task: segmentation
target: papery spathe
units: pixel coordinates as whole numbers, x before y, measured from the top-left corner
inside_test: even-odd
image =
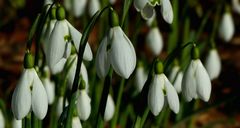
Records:
[[[186,70],[183,76],[182,85],[182,91],[184,98],[185,96],[186,101],[190,101],[194,98],[195,99],[199,98],[206,102],[209,100],[211,92],[211,82],[208,74],[206,70],[199,59],[195,59],[197,60],[191,60],[191,61]]]
[[[22,119],[32,110],[36,117],[40,119],[42,119],[46,116],[48,107],[48,101],[47,94],[43,85],[36,72],[34,68],[29,68],[31,69],[24,69],[24,70],[21,76],[20,80],[17,85],[12,97],[12,104],[11,104],[14,117],[17,119]]]
[[[77,99],[77,109],[78,115],[80,119],[85,121],[89,118],[91,111],[91,103],[90,105],[91,100],[87,93],[85,89],[79,91],[79,95]]]
[[[220,57],[216,49],[211,49],[213,50],[210,50],[205,62],[205,66],[211,80],[215,79],[219,76],[221,69],[221,62]]]

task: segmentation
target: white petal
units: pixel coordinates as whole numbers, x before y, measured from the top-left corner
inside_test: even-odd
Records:
[[[53,82],[51,82],[49,78],[44,78],[42,81],[46,91],[48,99],[48,104],[50,104],[50,105],[54,102],[55,96],[55,86]]]
[[[113,5],[114,4],[115,4],[117,0],[109,0],[109,3]]]
[[[12,125],[13,123],[12,127],[13,125],[13,128],[22,128],[22,120],[16,120],[14,117],[13,120]]]
[[[177,76],[173,84],[175,89],[176,89],[176,90],[179,94],[182,90],[182,86],[181,88],[182,84],[183,75],[182,71],[181,71],[177,73]]]
[[[179,111],[179,99],[176,91],[172,84],[171,84],[165,75],[164,76],[165,85],[164,83],[166,91],[166,92],[168,103],[169,106],[171,110],[173,110],[174,113],[178,113]]]
[[[145,6],[147,4],[148,0],[134,0],[134,6],[137,11],[141,11]]]
[[[197,66],[196,73],[196,77],[197,89],[198,97],[206,102],[209,100],[211,92],[211,83],[210,79],[206,70],[203,66],[200,60],[197,60],[198,65]]]
[[[50,69],[52,72],[54,74],[59,72],[59,70],[61,71],[63,67],[66,60],[63,60],[64,53],[65,51],[66,41],[64,39],[65,36],[69,35],[68,29],[67,25],[66,20],[62,20],[64,21],[57,21],[55,25],[53,30],[49,39],[49,43],[50,43],[49,47],[47,51],[46,59]]]
[[[163,41],[162,36],[158,28],[156,27],[154,28],[152,28],[148,34],[146,40],[147,38],[147,44],[152,51],[155,56],[157,56],[161,53],[163,46]]]
[[[173,82],[176,76],[180,69],[180,67],[178,66],[174,66],[171,71],[169,76],[169,80],[172,82]]]
[[[137,66],[135,80],[135,84],[136,88],[139,93],[141,92],[144,85],[147,79],[147,74],[145,72],[143,67],[141,66],[139,66],[138,68]]]
[[[171,24],[173,21],[173,11],[172,6],[170,2],[170,0],[161,0],[161,6],[162,4],[161,11],[162,15],[164,20],[168,23]]]
[[[32,96],[32,109],[36,117],[42,120],[46,115],[47,114],[48,106],[48,100],[46,91],[44,87],[35,70],[34,69],[33,75],[33,79]]]
[[[82,34],[76,29],[68,22],[68,25],[71,36],[75,46],[77,50],[78,51],[79,51],[79,47],[80,41],[82,37]],[[87,43],[85,49],[83,57],[83,59],[88,61],[92,60],[93,57],[91,49],[89,43]]]
[[[72,0],[64,0],[63,3],[64,6],[67,11],[71,11],[72,7],[72,3],[71,5]]]
[[[98,48],[96,56],[96,71],[98,76],[102,79],[104,79],[106,76],[109,70],[110,66],[110,65],[107,54],[107,52],[108,38],[106,35],[103,40],[101,42]]]
[[[136,66],[136,55],[135,50],[131,42],[119,26],[109,29],[111,30],[110,35],[111,35],[112,32],[112,37],[110,36],[110,40],[112,44],[110,49],[108,55],[110,58],[110,62],[115,72],[121,76],[126,79],[131,75],[134,70]]]
[[[87,0],[72,0],[73,7],[72,5],[73,9],[73,13],[75,17],[77,17],[81,16],[84,12],[87,4]],[[69,1],[71,0],[67,0]]]
[[[220,57],[216,49],[213,49],[212,51],[211,49],[206,59],[205,66],[211,80],[215,79],[219,76],[221,69],[221,62]]]
[[[47,25],[46,31],[44,32],[43,37],[44,38],[43,41],[43,49],[46,56],[47,54],[48,47],[50,46],[50,44],[49,39],[52,32],[54,28],[55,24],[57,20],[56,19],[54,20],[50,20],[48,24]]]
[[[33,77],[31,71],[33,69],[25,69],[23,72],[14,92],[12,97],[12,101],[11,105],[14,117],[17,119],[23,119],[29,113],[31,106],[31,92],[30,88],[32,85],[33,81]]]
[[[89,3],[89,15],[92,17],[99,9],[100,11],[100,4],[99,0],[90,0]]]
[[[72,128],[82,128],[82,127],[79,117],[73,117],[72,120]]]
[[[187,102],[188,100],[188,102],[192,100],[192,98],[196,98],[197,94],[196,90],[197,86],[196,88],[196,82],[195,73],[194,75],[196,68],[196,63],[193,59],[188,66],[185,72],[184,73],[182,81],[182,92],[184,97]]]
[[[148,20],[152,18],[155,14],[155,12],[154,7],[147,3],[141,11],[141,17],[142,15],[143,19]]]
[[[79,96],[77,100],[77,107],[78,115],[80,119],[85,121],[89,118],[91,111],[91,103],[90,105],[91,100],[87,94],[88,93],[84,90],[80,90],[82,91],[79,91]]]
[[[220,38],[222,38],[225,42],[229,42],[232,38],[234,34],[235,29],[234,26],[233,18],[232,18],[231,14],[226,12],[223,16],[220,23],[219,34]]]
[[[52,0],[44,0],[44,5],[52,4],[53,3]]]
[[[164,95],[162,91],[162,87],[164,83],[164,77],[163,77],[160,75],[155,75],[151,84],[150,85],[149,91],[148,94],[148,105],[150,109],[154,116],[160,115],[159,114],[163,107],[164,103]]]
[[[240,4],[239,0],[232,0],[232,5],[233,9],[236,13],[240,14]]]
[[[0,128],[5,128],[5,120],[2,112],[0,108]]]
[[[71,54],[71,50],[72,46],[71,42],[67,42],[65,46],[65,49],[63,57],[67,59],[70,55]]]
[[[111,120],[114,114],[115,110],[115,106],[114,101],[111,95],[108,95],[107,100],[105,111],[104,116],[104,120],[107,121]]]

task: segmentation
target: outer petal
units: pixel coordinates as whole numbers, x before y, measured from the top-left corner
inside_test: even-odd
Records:
[[[44,87],[35,70],[33,69],[32,73],[33,77],[33,81],[32,94],[32,109],[36,117],[42,120],[46,115],[47,114],[48,106],[48,100],[46,91]]]
[[[147,75],[144,71],[144,68],[141,66],[139,66],[138,68],[137,66],[135,80],[135,84],[136,88],[139,93],[141,92],[144,85],[147,79]]]
[[[192,100],[192,98],[196,98],[197,94],[196,89],[197,88],[195,75],[194,73],[196,69],[196,65],[193,59],[188,66],[185,72],[184,73],[182,83],[182,91],[183,95],[188,102]]]
[[[106,106],[104,116],[104,120],[107,121],[111,120],[114,114],[115,110],[115,106],[114,101],[111,95],[108,95]]]
[[[2,112],[0,108],[0,128],[4,128],[5,126],[5,120]]]
[[[78,98],[77,101],[77,107],[78,115],[80,119],[85,121],[86,120],[87,120],[90,115],[91,111],[91,103],[90,105],[91,100],[87,94],[88,93],[84,90],[82,90],[78,93],[80,93]]]
[[[22,128],[22,120],[16,120],[14,117],[13,120],[12,124],[13,128]]]
[[[163,77],[160,75],[155,75],[153,80],[151,84],[150,85],[149,91],[148,94],[148,105],[150,109],[154,116],[157,116],[159,114],[163,107],[164,103],[164,95],[162,91],[162,87],[164,83],[164,77]]]
[[[213,49],[212,51],[211,49],[206,59],[205,66],[211,80],[212,80],[218,77],[220,73],[221,69],[221,61],[219,55],[220,54],[218,54],[216,49]]]
[[[182,90],[182,86],[181,88],[182,84],[183,75],[182,71],[179,71],[177,74],[177,76],[173,84],[175,89],[176,89],[176,90],[179,94]]]
[[[46,91],[48,99],[48,104],[50,104],[50,105],[54,102],[55,96],[55,86],[53,82],[51,82],[49,78],[44,78],[42,81]]]
[[[147,37],[147,43],[150,48],[155,56],[157,56],[161,53],[163,46],[163,41],[162,36],[158,28],[156,27],[154,28],[152,28],[148,34]]]
[[[141,11],[145,6],[147,4],[148,0],[134,0],[134,6],[137,11]]]
[[[33,81],[33,77],[31,73],[31,69],[25,69],[23,72],[14,92],[12,97],[12,101],[11,105],[14,117],[19,120],[24,118],[29,113],[31,106],[31,93],[30,86],[32,86]]]
[[[174,82],[176,76],[180,69],[180,67],[178,66],[174,66],[171,71],[169,76],[169,80],[172,82]]]
[[[84,12],[86,7],[87,1],[88,0],[74,0],[72,1],[73,7],[72,5],[73,9],[73,13],[75,17],[77,17],[81,16]]]
[[[110,62],[114,70],[121,76],[127,79],[131,75],[134,70],[136,66],[136,55],[135,50],[131,42],[119,26],[109,29],[111,30],[110,35],[111,35],[112,32],[112,36],[110,36],[110,40],[112,44],[111,43],[111,48],[109,51]]]
[[[75,46],[77,50],[78,51],[79,51],[79,47],[80,41],[82,37],[82,34],[76,29],[68,22],[68,25],[71,36]],[[88,61],[92,60],[93,57],[91,49],[89,44],[87,42],[84,53],[83,58]]]
[[[109,3],[113,5],[114,4],[115,4],[117,0],[109,0]]]
[[[72,128],[82,128],[82,127],[79,117],[73,117],[72,122]]]
[[[147,3],[141,11],[141,16],[146,20],[148,20],[152,18],[155,14],[155,12],[154,7]]]
[[[172,6],[169,0],[161,0],[161,4],[162,6],[161,11],[163,18],[167,23],[171,24],[173,21],[173,16],[174,18],[173,13]]]
[[[210,79],[206,70],[202,64],[200,60],[196,60],[197,62],[196,76],[197,90],[198,97],[206,102],[209,100],[211,92],[211,83]]]
[[[229,42],[232,38],[234,34],[235,29],[234,28],[234,24],[231,14],[226,12],[226,14],[225,12],[220,23],[219,34],[220,38],[222,38],[225,42]]]
[[[64,100],[63,96],[60,96],[57,103],[57,117],[60,117],[62,112],[63,112],[63,106],[64,102],[63,104]]]
[[[97,51],[96,58],[96,71],[98,76],[102,79],[104,79],[106,76],[108,72],[110,67],[110,63],[108,59],[107,52],[108,38],[106,35],[100,44]]]
[[[178,113],[179,111],[179,99],[177,93],[175,89],[164,74],[163,73],[164,77],[164,80],[167,98],[169,107],[171,107],[169,108],[175,112],[173,113]]]
[[[68,29],[67,25],[66,20],[62,20],[64,21],[57,21],[55,25],[53,30],[49,39],[49,44],[50,42],[49,48],[48,48],[46,57],[49,67],[53,74],[57,73],[62,70],[66,61],[66,59],[63,59],[64,54],[65,50],[66,43],[64,39],[64,37],[68,35]]]
[[[43,42],[43,49],[45,54],[47,55],[47,52],[48,48],[50,45],[49,39],[52,32],[54,28],[54,26],[56,22],[56,20],[50,20],[47,26],[45,33],[43,35],[43,39],[44,37]]]
[[[92,17],[99,9],[100,11],[100,4],[99,0],[90,0],[89,3],[90,1],[89,6],[89,15]]]

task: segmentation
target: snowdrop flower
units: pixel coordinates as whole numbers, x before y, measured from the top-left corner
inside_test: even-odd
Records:
[[[44,0],[44,6],[47,5],[52,4],[54,2],[51,0]]]
[[[58,7],[56,11],[57,12],[56,14],[57,20],[51,34],[49,38],[49,46],[47,52],[46,59],[50,69],[51,70],[53,74],[59,73],[63,68],[67,59],[70,55],[71,49],[71,41],[73,41],[75,48],[79,51],[80,40],[82,36],[82,34],[73,27],[65,18],[65,12],[63,8],[64,7]],[[91,49],[88,43],[87,44],[84,53],[83,58],[86,60],[92,60],[92,54]]]
[[[158,28],[159,27],[155,27],[151,28],[151,29],[147,35],[146,40],[147,44],[155,56],[158,56],[161,52],[163,48],[163,41],[162,36]]]
[[[182,91],[184,98],[185,96],[186,101],[190,101],[194,98],[195,99],[199,98],[206,102],[209,100],[211,92],[211,82],[208,74],[206,70],[202,64],[201,60],[199,58],[199,53],[198,49],[194,46],[194,47],[192,50],[192,59],[190,63],[184,73],[182,83]]]
[[[145,71],[144,72],[144,67],[143,66],[139,61],[138,66],[136,69],[135,80],[135,85],[138,93],[139,92],[140,93],[141,92],[144,85],[147,79],[147,75]]]
[[[40,119],[42,119],[46,116],[48,108],[48,100],[46,91],[41,81],[38,76],[37,72],[36,71],[33,67],[33,59],[30,53],[28,51],[25,55],[24,60],[24,69],[20,79],[15,89],[12,97],[12,101],[11,105],[14,117],[19,120],[24,118],[32,110],[36,117]]]
[[[152,0],[134,0],[134,7],[135,7],[137,11],[141,12],[142,17],[146,20],[150,19],[151,18],[155,15],[154,7],[157,5],[161,5],[161,13],[163,17],[163,18],[167,23],[171,24],[173,20],[173,13],[172,6],[169,0],[161,0],[160,3],[158,1]]]
[[[50,79],[50,74],[49,69],[46,65],[46,67],[44,67],[44,70],[45,74],[42,79],[42,82],[45,88],[48,98],[48,104],[50,105],[54,102],[55,96],[55,86],[54,81],[53,83]]]
[[[72,118],[72,128],[82,128],[82,126],[80,120],[78,116],[76,116]]]
[[[114,4],[115,4],[117,0],[109,0],[109,3],[113,5]]]
[[[100,11],[100,4],[99,0],[89,0],[89,15],[92,17],[99,9]]]
[[[68,104],[68,101],[66,100],[64,104],[64,97],[62,96],[60,96],[57,103],[57,117],[60,117],[63,111],[63,105],[66,105],[64,106],[65,108]]]
[[[229,13],[231,12],[225,12],[223,15],[223,16],[220,23],[219,34],[220,38],[224,40],[225,42],[229,42],[232,38],[234,34],[235,29],[234,26],[234,22],[231,14]]]
[[[108,94],[106,106],[104,114],[104,120],[107,121],[111,120],[114,114],[115,110],[115,106],[114,101],[111,95],[109,94]]]
[[[71,89],[73,84],[76,71],[77,65],[77,61],[78,57],[77,54],[75,54],[71,55],[68,59],[69,63],[70,62],[69,67],[70,66],[72,67],[69,69],[69,74],[67,76],[69,88]],[[89,84],[88,81],[88,75],[87,70],[84,64],[85,63],[82,63],[80,72],[79,76],[80,74],[86,83],[86,90],[88,91]],[[72,65],[70,65],[71,64],[72,61]]]
[[[240,4],[239,0],[232,0],[232,5],[233,9],[236,13],[240,14]]]
[[[178,113],[179,111],[179,99],[177,93],[175,89],[170,82],[163,72],[163,66],[161,62],[157,62],[156,66],[155,70],[156,69],[154,77],[152,82],[151,82],[148,94],[148,105],[150,109],[154,116],[160,115],[159,114],[162,109],[164,105],[164,98],[166,95],[167,102],[170,108],[174,113]]]
[[[211,80],[212,80],[218,77],[220,73],[221,69],[221,62],[220,57],[216,49],[211,49],[208,54],[205,62],[205,66]]]
[[[111,65],[116,73],[122,77],[126,79],[131,75],[135,68],[136,64],[136,55],[135,50],[131,42],[125,34],[121,28],[118,23],[118,18],[117,14],[113,10],[112,15],[112,16],[114,23],[112,23],[110,30],[108,34],[103,40],[100,45],[97,52],[96,59],[96,65],[97,73],[100,78],[104,78],[106,76]]]
[[[84,14],[87,3],[87,0],[64,0],[64,5],[67,10],[72,13],[75,17],[79,17],[83,15]]]
[[[5,120],[2,112],[0,108],[0,128],[5,128]]]
[[[83,90],[79,90],[79,95],[77,99],[77,109],[78,115],[80,119],[85,121],[89,118],[91,111],[91,103],[90,105],[91,100],[87,93],[85,89],[81,89]]]
[[[173,81],[173,85],[177,92],[180,93],[182,89],[181,88],[182,83],[183,73],[180,69],[181,68],[177,65],[175,66],[174,66],[170,74],[169,79],[172,83]]]
[[[13,128],[22,128],[22,120],[17,120],[14,118],[12,122],[12,124]]]

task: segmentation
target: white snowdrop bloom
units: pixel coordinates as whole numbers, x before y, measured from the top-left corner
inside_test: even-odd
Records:
[[[109,35],[103,39],[98,49],[96,57],[96,65],[97,73],[100,78],[104,78],[107,74],[110,66],[111,65],[116,73],[127,80],[134,70],[136,66],[136,55],[135,50],[131,42],[119,26],[115,26],[115,27],[110,28]],[[108,50],[107,48],[109,44],[110,48]]]
[[[53,2],[52,0],[44,0],[44,6],[50,4],[54,3]]]
[[[238,0],[232,0],[232,5],[233,9],[236,13],[240,14],[240,1]]]
[[[57,20],[55,19],[51,19],[48,23],[46,27],[46,31],[42,34],[43,36],[43,49],[45,54],[47,54],[47,50],[50,44],[49,39],[49,38],[51,34],[55,24]]]
[[[146,20],[150,19],[151,18],[155,15],[154,6],[158,3],[154,3],[154,4],[149,1],[151,0],[134,0],[134,6],[137,11],[140,12],[142,17]]]
[[[171,71],[169,78],[170,81],[173,82],[173,85],[177,92],[180,93],[182,89],[181,89],[183,74],[183,72],[181,71],[179,66],[174,66],[172,70]]]
[[[24,70],[21,76],[20,80],[17,85],[12,97],[12,104],[11,104],[14,117],[19,120],[22,119],[32,110],[37,118],[42,119],[46,116],[48,108],[48,100],[46,91],[34,68],[27,68],[29,69],[24,69]]]
[[[234,26],[234,22],[231,14],[229,13],[231,12],[225,12],[223,15],[222,19],[221,20],[220,25],[219,32],[218,32],[221,39],[222,39],[226,42],[229,42],[232,38],[234,34],[235,29]]]
[[[115,4],[117,0],[109,0],[109,3],[113,5],[114,4]]]
[[[0,128],[5,128],[5,120],[2,112],[0,108]]]
[[[144,72],[144,67],[142,66],[138,66],[136,69],[135,80],[135,84],[136,88],[139,93],[141,92],[144,85],[147,79],[147,75],[145,71]]]
[[[174,18],[172,6],[170,2],[170,0],[161,0],[161,12],[164,20],[169,24],[171,24],[173,21],[173,16]]]
[[[174,113],[178,113],[179,111],[179,99],[177,93],[175,89],[169,81],[165,75],[166,74],[160,73],[162,74],[156,74],[154,77],[152,82],[151,82],[148,94],[148,105],[150,109],[154,116],[160,115],[159,114],[162,109],[164,105],[164,95],[166,95],[167,102],[170,108]]]
[[[108,94],[106,106],[104,114],[104,120],[107,121],[111,120],[114,114],[115,110],[115,106],[114,101],[111,95],[109,94]]]
[[[87,0],[64,0],[64,4],[63,2],[65,9],[66,7],[66,10],[73,14],[75,17],[79,17],[83,15],[84,14],[87,3]]]
[[[155,56],[158,56],[161,52],[163,48],[163,41],[162,36],[158,28],[159,27],[153,27],[155,28],[151,28],[151,29],[147,35],[146,40],[147,44]]]
[[[89,9],[88,7],[89,11],[89,15],[92,17],[99,9],[100,11],[100,1],[98,0],[89,0]]]
[[[77,61],[78,57],[77,54],[74,54],[72,55],[68,58],[70,63],[73,61],[71,68],[70,67],[69,73],[67,76],[69,88],[72,89],[72,87],[74,80],[75,75],[77,66]],[[87,70],[83,62],[81,65],[81,67],[80,74],[78,75],[82,75],[83,80],[84,79],[86,86],[86,90],[88,91],[89,84],[88,81],[88,75]],[[70,64],[68,65],[70,66]]]
[[[87,93],[85,89],[81,89],[83,90],[79,90],[79,95],[77,99],[77,109],[78,115],[80,119],[85,121],[89,118],[91,111],[91,103],[90,105],[91,100]]]
[[[14,117],[12,123],[13,128],[22,128],[22,120],[16,120]]]
[[[78,116],[76,116],[72,118],[72,128],[82,128],[82,126],[80,120]]]
[[[48,104],[50,105],[54,102],[55,96],[55,84],[51,81],[50,80],[47,76],[46,78],[44,78],[43,77],[42,82],[45,88],[47,94],[48,100]]]
[[[219,55],[216,49],[211,49],[208,54],[205,62],[205,66],[211,80],[212,80],[218,77],[220,73],[221,69],[221,60]]]
[[[56,22],[51,34],[49,38],[49,46],[47,50],[47,52],[46,59],[50,69],[51,70],[53,74],[59,73],[63,68],[68,57],[69,57],[71,50],[71,41],[73,41],[75,48],[79,51],[80,40],[82,36],[82,34],[78,31],[66,20],[64,16],[60,17],[57,17],[58,20]],[[87,42],[83,57],[86,60],[92,60],[92,54],[91,49],[88,43]],[[64,12],[63,8],[61,7],[57,9],[57,13],[59,9],[60,11],[58,12]]]
[[[64,104],[64,97],[62,96],[60,96],[57,103],[57,117],[60,117],[63,111],[63,105],[65,104],[64,108],[65,107],[68,105],[68,101],[66,100]]]
[[[202,63],[199,59],[194,59],[193,61],[192,59],[186,70],[184,73],[182,83],[182,93],[186,100],[186,101],[190,101],[194,98],[195,99],[199,98],[206,102],[209,100],[211,92],[211,82],[208,74]]]

